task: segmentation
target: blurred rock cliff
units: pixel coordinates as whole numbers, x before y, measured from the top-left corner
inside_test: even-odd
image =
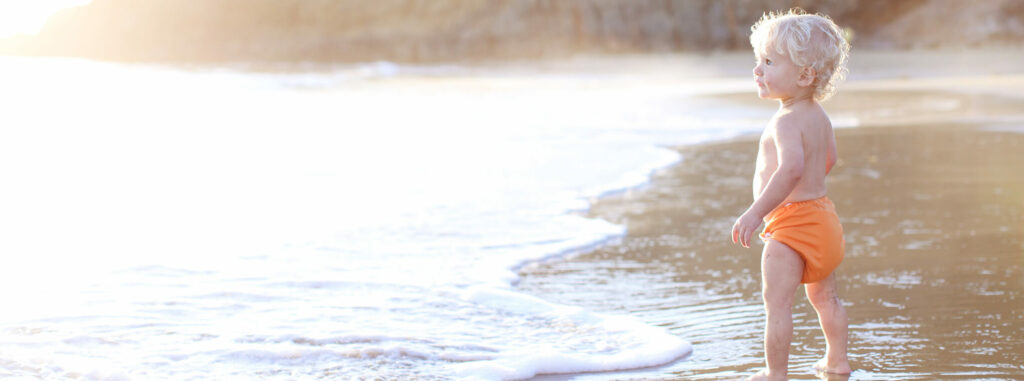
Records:
[[[827,14],[850,32],[856,48],[930,48],[1019,45],[1024,39],[1024,0],[822,0],[818,1],[774,0],[94,0],[87,6],[67,9],[52,16],[40,35],[0,40],[0,51],[18,54],[65,55],[114,60],[174,62],[267,61],[377,61],[420,62],[561,57],[582,53],[654,53],[748,49],[749,26],[765,12],[799,6],[809,11]]]

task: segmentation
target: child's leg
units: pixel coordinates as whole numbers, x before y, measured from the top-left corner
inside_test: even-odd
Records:
[[[788,371],[788,359],[793,327],[792,314],[792,308],[795,292],[800,283],[804,266],[802,258],[794,250],[782,243],[772,240],[768,240],[763,251],[762,262],[762,279],[763,295],[767,316],[765,339],[765,353],[767,370],[758,375],[773,379],[785,379]]]
[[[848,329],[848,321],[845,309],[837,294],[835,276],[832,274],[824,280],[806,285],[806,294],[812,305],[817,312],[821,327],[826,339],[826,355],[816,366],[820,372],[846,374],[852,372],[847,357]]]

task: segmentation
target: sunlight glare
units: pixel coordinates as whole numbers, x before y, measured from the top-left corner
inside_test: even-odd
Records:
[[[92,0],[0,0],[0,38],[11,37],[21,34],[29,35],[38,33],[44,25],[49,16],[64,8],[88,4]]]

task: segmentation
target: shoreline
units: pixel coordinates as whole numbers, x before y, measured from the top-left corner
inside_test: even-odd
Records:
[[[679,76],[699,79],[750,78],[752,55],[749,49],[665,52],[583,52],[554,57],[488,58],[423,62],[380,59],[356,60],[294,60],[272,61],[248,60],[201,61],[143,60],[114,60],[72,55],[40,55],[0,52],[0,57],[36,59],[63,59],[115,64],[179,68],[190,70],[235,70],[254,73],[291,74],[315,72],[328,73],[335,70],[384,64],[397,67],[416,68],[463,68],[484,72],[571,72],[643,75],[648,72],[674,72]],[[894,89],[907,88],[907,80],[914,80],[910,87],[918,89],[925,87],[961,90],[956,84],[952,84],[947,80],[983,82],[989,81],[989,87],[1006,89],[1010,87],[1004,80],[1011,77],[1016,85],[1024,81],[1024,74],[1017,63],[1024,59],[1024,48],[1017,46],[990,46],[966,48],[943,48],[904,50],[870,49],[857,50],[850,58],[850,74],[846,83],[841,84],[840,95],[846,90],[876,90],[886,85]]]
[[[956,340],[971,323],[993,329],[1010,338],[1024,330],[1023,324],[999,324],[992,316],[1024,317],[1024,309],[998,306],[1024,296],[1024,287],[1011,281],[1020,278],[1020,260],[1012,255],[1024,251],[1024,203],[1024,184],[1012,174],[1024,173],[1024,133],[999,131],[992,126],[1023,127],[1019,99],[1000,98],[988,103],[989,89],[972,88],[964,94],[930,92],[928,88],[907,92],[885,88],[870,91],[866,80],[825,105],[867,119],[856,128],[837,128],[841,159],[828,182],[846,231],[848,254],[838,273],[841,291],[851,317],[851,357],[857,377],[931,377],[986,368],[993,373],[977,373],[980,378],[1012,375],[1013,353],[1024,353],[1018,345],[992,342],[982,352],[1003,354],[1002,366],[992,366],[991,360],[956,361],[956,354],[929,344],[945,339],[964,351],[972,350],[970,341]],[[694,344],[694,352],[686,358],[661,367],[606,374],[557,375],[534,378],[539,381],[630,378],[655,379],[734,379],[760,368],[762,314],[759,293],[759,251],[734,248],[724,233],[749,201],[749,172],[756,149],[756,136],[743,136],[727,140],[674,148],[684,156],[681,162],[653,174],[647,186],[596,200],[588,215],[628,227],[622,242],[558,261],[523,266],[518,290],[557,303],[575,305],[599,312],[637,316],[653,326],[664,327]],[[800,296],[794,310],[794,347],[791,357],[792,376],[803,377],[822,349],[813,312]],[[935,106],[944,97],[961,97],[942,112],[926,112],[927,106],[902,115],[865,118],[872,109],[862,102],[891,100]],[[963,279],[964,268],[988,267],[989,276],[1004,268],[1005,273],[979,285]],[[948,304],[974,309],[973,319],[955,315]],[[979,263],[961,254],[965,250],[980,250]],[[943,295],[930,287],[950,288],[953,283],[958,292]],[[886,358],[889,350],[905,351],[896,361]],[[971,226],[958,222],[965,218],[976,224]],[[937,335],[921,334],[929,328]],[[912,79],[903,87],[914,88]]]

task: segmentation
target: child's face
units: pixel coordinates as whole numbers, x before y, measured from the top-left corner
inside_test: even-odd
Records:
[[[786,99],[796,96],[800,89],[797,82],[800,78],[801,68],[792,62],[789,56],[776,52],[773,45],[769,44],[763,53],[756,53],[757,62],[752,72],[758,85],[758,94],[761,99]]]

